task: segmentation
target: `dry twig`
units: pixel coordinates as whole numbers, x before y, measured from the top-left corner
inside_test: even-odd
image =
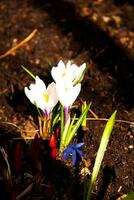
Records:
[[[29,193],[30,193],[33,187],[33,183],[31,183],[27,188],[22,191],[23,192],[19,194],[16,198],[16,200],[19,200]]]
[[[29,33],[31,34],[29,35],[23,40],[18,44],[12,48],[10,49],[5,53],[1,55],[0,54],[0,59],[4,58],[9,55],[16,50],[26,43],[33,38],[37,31],[37,29],[35,29],[31,32],[33,33]]]

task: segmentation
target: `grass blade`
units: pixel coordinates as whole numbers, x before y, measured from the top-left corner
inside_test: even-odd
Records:
[[[34,74],[31,72],[25,67],[21,65],[22,68],[34,79],[36,78]]]
[[[97,154],[93,170],[90,183],[87,195],[87,200],[90,200],[92,191],[93,191],[96,181],[100,168],[104,155],[109,139],[114,125],[116,114],[116,110],[111,116],[108,121],[106,125],[103,133],[102,136],[99,148]]]
[[[62,105],[61,107],[61,136],[63,134],[64,128],[64,109]]]
[[[86,107],[86,109],[85,109],[80,117],[74,126],[68,137],[65,142],[65,146],[67,146],[70,142],[76,133],[78,129],[82,123],[84,118],[88,111],[91,105],[91,103],[89,103]]]
[[[125,198],[122,199],[124,200],[134,200],[134,192],[130,192]]]
[[[70,116],[68,116],[68,119],[65,125],[64,131],[61,133],[60,144],[60,152],[62,152],[65,146],[65,139],[68,132],[68,131],[70,124]]]

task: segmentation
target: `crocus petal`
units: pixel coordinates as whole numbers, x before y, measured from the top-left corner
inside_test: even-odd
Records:
[[[86,68],[86,63],[84,63],[78,68],[77,73],[76,75],[77,77],[78,80],[82,75]]]
[[[78,84],[72,88],[69,95],[69,92],[68,95],[68,101],[69,99],[68,103],[70,107],[74,102],[78,96],[80,92],[81,88],[81,84]]]
[[[76,143],[76,148],[79,148],[83,146],[84,144],[84,142],[82,142],[77,144]]]
[[[84,155],[82,151],[77,148],[79,148],[83,146],[84,145],[83,141],[82,143],[78,143],[78,144],[75,143],[70,145],[63,151],[63,155],[62,156],[63,160],[67,160],[70,154],[72,154],[72,163],[75,164],[77,159],[77,154],[82,157]]]
[[[44,82],[37,76],[36,75],[35,83],[36,87],[42,91],[45,91],[46,90],[46,86]]]
[[[38,101],[39,107],[42,109],[47,111],[47,113],[50,113],[54,107],[57,103],[58,101],[58,97],[56,91],[56,86],[54,82],[50,84],[47,89],[45,93],[42,94],[42,96]],[[45,97],[46,95],[46,99]]]
[[[48,85],[46,92],[47,93],[42,95],[45,95],[49,98],[45,99],[45,96],[44,96],[42,104],[43,105],[45,110],[49,113],[51,112],[54,107],[57,103],[58,101],[58,97],[56,91],[56,85],[53,81],[52,83]]]
[[[61,60],[60,60],[57,66],[58,67],[52,67],[51,74],[55,82],[59,81],[60,78],[61,80],[62,75],[65,71],[65,65],[63,61]]]
[[[68,85],[64,84],[60,83],[62,84],[56,84],[57,93],[59,100],[63,107],[68,107],[72,105],[76,99],[80,92],[81,88],[81,84],[77,84],[77,85],[73,87],[72,85]]]
[[[31,102],[32,103],[36,103],[39,108],[38,104],[38,100],[39,100],[42,93],[43,92],[47,91],[46,90],[46,87],[43,81],[37,76],[36,76],[35,80],[35,84],[30,84],[29,89],[26,87],[24,89],[26,95],[29,99]]]
[[[61,71],[65,69],[65,65],[63,61],[61,59],[58,64],[58,67]]]
[[[84,154],[81,150],[77,149],[76,148],[76,153],[77,151],[78,155],[82,157]]]
[[[71,147],[67,147],[63,152],[62,156],[63,160],[67,160],[73,149]]]
[[[76,151],[74,149],[72,152],[72,163],[75,165],[77,159],[76,155]]]
[[[35,84],[32,84],[29,86],[29,90],[26,86],[24,90],[27,97],[28,97],[31,102],[31,103],[36,104],[36,106],[42,110],[44,112],[48,113],[48,114],[52,111],[53,107],[57,104],[58,100],[58,97],[56,91],[56,86],[54,82],[53,82],[49,85],[47,89],[45,84],[37,75],[35,79]]]
[[[62,81],[64,83],[69,82],[73,82],[75,84],[78,82],[82,81],[81,80],[82,75],[86,67],[86,64],[85,63],[83,64],[79,67],[75,64],[71,64],[71,63],[70,59],[65,66],[64,62],[61,59],[60,61],[57,66],[58,67],[53,67],[51,71],[51,74],[53,78],[56,83],[60,81]]]
[[[48,85],[47,90],[48,93],[50,97],[50,101],[51,100],[53,105],[51,106],[55,106],[57,104],[58,100],[58,98],[56,89],[56,85],[53,81],[52,83]]]
[[[34,103],[34,99],[32,95],[31,94],[30,90],[26,87],[24,89],[25,94],[31,102],[32,103]]]
[[[71,64],[71,61],[68,61],[67,66],[66,64],[66,68],[69,74],[72,75],[72,80],[75,85],[76,82],[80,82],[81,80],[81,78],[84,72],[86,67],[86,63],[84,63],[79,67],[75,64]]]

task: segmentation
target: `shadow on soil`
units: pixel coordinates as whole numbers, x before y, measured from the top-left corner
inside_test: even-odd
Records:
[[[102,178],[103,182],[101,186],[96,199],[103,200],[108,188],[112,178],[113,180],[115,178],[115,174],[114,169],[113,169],[109,167],[105,167],[103,171],[103,177]]]
[[[54,1],[56,0],[51,0],[47,1],[40,1],[38,2],[33,0],[33,4],[36,8],[47,11],[53,21],[58,27],[62,33],[66,35],[71,33],[73,38],[70,48],[74,49],[75,54],[72,59],[76,57],[80,53],[85,50],[88,51],[91,58],[97,65],[98,69],[104,73],[107,72],[117,81],[117,87],[121,101],[125,104],[127,108],[132,108],[134,105],[134,103],[130,100],[134,98],[134,92],[133,88],[134,82],[134,68],[133,70],[134,61],[128,58],[127,56],[120,46],[117,45],[114,40],[111,39],[108,34],[104,32],[95,24],[91,21],[85,17],[80,16],[78,12],[76,14],[76,9],[74,4],[66,1],[60,0]]]

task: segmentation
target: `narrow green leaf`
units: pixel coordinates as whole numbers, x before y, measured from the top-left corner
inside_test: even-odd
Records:
[[[85,115],[82,122],[82,127],[86,127],[87,117],[87,115]],[[82,105],[82,114],[85,109],[86,109],[87,105],[86,101],[84,101]]]
[[[52,114],[52,118],[51,131],[52,133],[54,131],[60,119],[61,113],[61,106],[58,102],[55,107],[53,109]]]
[[[130,192],[125,198],[122,199],[124,200],[134,200],[134,192]]]
[[[67,134],[70,124],[70,116],[68,116],[68,119],[65,125],[65,127],[63,133],[61,134],[60,145],[60,152],[62,152],[65,146],[65,138]]]
[[[99,147],[96,158],[93,170],[90,183],[87,195],[87,200],[90,200],[92,191],[93,191],[96,181],[100,168],[106,149],[111,133],[114,125],[116,114],[117,111],[115,111],[111,116],[108,121],[105,127],[104,131],[102,135],[101,141]]]
[[[53,133],[53,131],[56,126],[58,122],[60,117],[60,113],[57,113],[57,115],[52,117],[52,125],[51,130]]]
[[[36,78],[34,74],[31,72],[25,67],[21,65],[22,68],[34,79]]]
[[[72,129],[76,118],[76,114],[75,114],[71,122],[65,137],[65,139],[64,143],[66,144],[66,141],[68,141],[68,138]],[[66,148],[66,145],[65,146]]]
[[[62,105],[61,107],[61,136],[63,134],[64,128],[64,109]]]
[[[87,69],[87,65],[83,72],[79,78],[79,79],[74,82],[75,85],[79,83],[83,80],[85,73]]]
[[[67,146],[70,142],[76,133],[82,122],[89,109],[91,105],[91,103],[89,103],[85,109],[76,123],[73,127],[72,131],[69,133],[67,134],[69,134],[67,140],[66,138],[65,146]]]

